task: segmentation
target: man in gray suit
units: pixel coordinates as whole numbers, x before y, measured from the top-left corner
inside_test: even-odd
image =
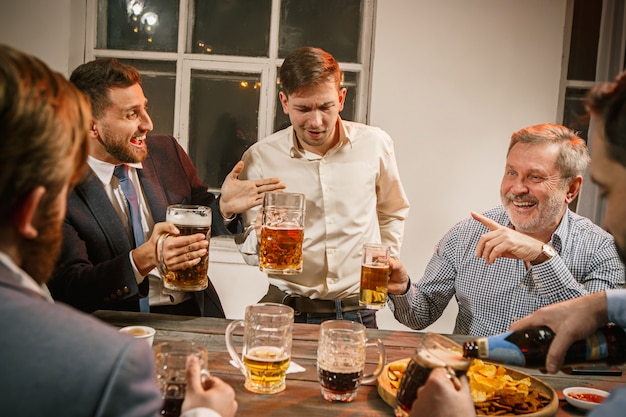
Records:
[[[2,404],[2,416],[27,416],[60,415],[67,416],[156,416],[161,404],[161,396],[154,382],[152,354],[147,343],[119,333],[116,329],[63,305],[54,304],[46,286],[60,248],[68,191],[79,179],[85,167],[88,150],[87,133],[91,116],[88,102],[80,92],[59,74],[52,71],[40,60],[0,44],[0,196],[0,345]],[[187,365],[188,385],[183,411],[194,415],[232,417],[237,409],[233,388],[215,376],[203,387],[197,360],[190,359]]]

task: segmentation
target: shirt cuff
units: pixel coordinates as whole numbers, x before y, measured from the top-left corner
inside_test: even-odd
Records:
[[[137,283],[140,284],[143,282],[146,277],[141,274],[138,269],[136,265],[132,256],[132,251],[130,251],[128,255],[129,257],[131,266]]]
[[[221,414],[214,410],[209,408],[203,407],[199,407],[186,411],[185,413],[181,414],[181,417],[222,417]]]

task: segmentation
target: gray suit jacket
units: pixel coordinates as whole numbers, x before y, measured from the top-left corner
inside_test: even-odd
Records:
[[[148,294],[148,279],[144,280],[141,285],[137,284],[128,255],[133,246],[98,178],[90,169],[85,179],[78,184],[68,198],[67,214],[64,226],[62,251],[49,287],[54,298],[87,312],[103,309],[134,311],[139,311],[139,298]],[[213,214],[212,235],[236,233],[243,229],[240,216],[226,228],[223,222],[215,195],[207,190],[208,186],[201,181],[189,157],[174,138],[169,136],[149,136],[147,140],[148,154],[138,175],[155,222],[165,221],[166,209],[169,204],[195,204],[211,206]],[[211,282],[207,290],[193,293],[197,309],[196,315],[224,317],[223,307]]]
[[[0,386],[2,390],[2,415],[15,417],[26,416],[30,417],[51,415],[74,416],[156,416],[161,405],[161,396],[153,380],[153,358],[151,350],[147,343],[119,333],[116,329],[64,305],[53,304],[38,294],[19,285],[13,272],[0,262],[0,333],[2,338],[0,344]]]

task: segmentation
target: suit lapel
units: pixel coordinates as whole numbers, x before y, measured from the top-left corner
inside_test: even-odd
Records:
[[[165,221],[166,211],[168,203],[166,194],[158,176],[152,159],[149,152],[148,156],[143,163],[143,169],[138,169],[138,175],[141,182],[141,185],[145,194],[148,206],[150,207],[151,213],[155,223]]]

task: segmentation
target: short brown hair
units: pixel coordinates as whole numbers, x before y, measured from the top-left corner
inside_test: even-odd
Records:
[[[90,99],[94,118],[100,118],[111,104],[109,97],[109,90],[113,88],[125,88],[142,82],[141,76],[138,70],[132,66],[121,62],[115,58],[101,58],[82,64],[73,71],[70,77],[70,81]]]
[[[56,198],[60,190],[85,170],[88,149],[87,136],[91,114],[89,104],[85,97],[59,73],[53,71],[39,59],[0,44],[0,196],[0,218],[5,221],[25,196],[40,185],[46,188],[46,198]],[[68,158],[73,158],[72,171],[62,170],[58,165]]]
[[[302,47],[290,53],[284,60],[280,70],[280,84],[283,91],[287,96],[304,87],[315,86],[330,81],[334,82],[339,90],[340,86],[341,72],[339,65],[335,58],[329,53],[319,48],[309,47]]]

